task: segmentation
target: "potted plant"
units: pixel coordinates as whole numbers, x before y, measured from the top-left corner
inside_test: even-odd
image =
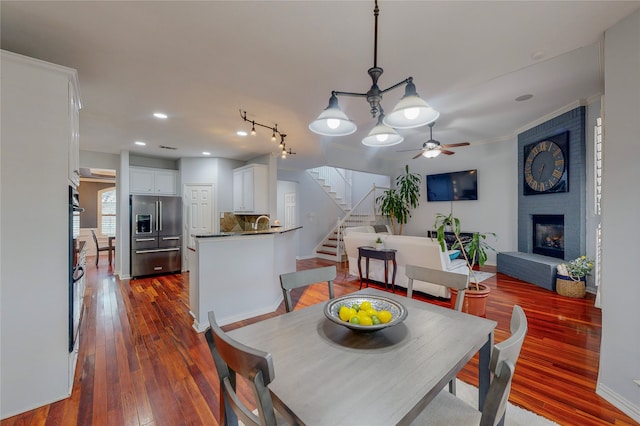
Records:
[[[383,194],[376,198],[376,203],[380,210],[381,214],[388,216],[391,221],[393,234],[399,235],[402,234],[402,228],[411,216],[411,209],[417,208],[419,204],[419,199],[421,179],[421,175],[409,172],[409,166],[405,164],[405,173],[400,175],[396,179],[396,188],[386,190]],[[396,229],[396,223],[399,224],[399,230]]]
[[[594,265],[592,260],[583,255],[566,263],[559,264],[557,267],[556,284],[556,290],[558,294],[569,297],[582,298],[586,295],[586,277],[592,270]]]
[[[376,248],[378,250],[382,250],[384,247],[383,242],[381,238],[382,237],[378,237],[375,242]]]
[[[462,255],[470,272],[474,282],[470,283],[465,295],[463,311],[480,316],[485,315],[486,309],[486,299],[489,293],[489,287],[478,282],[474,270],[476,263],[480,268],[486,263],[488,250],[496,251],[486,241],[488,234],[496,238],[496,233],[484,233],[476,232],[472,233],[471,237],[461,236],[460,225],[460,220],[451,213],[448,215],[437,213],[434,225],[436,232],[436,238],[440,245],[442,251],[446,253],[447,249],[445,237],[445,232],[450,232],[454,235],[455,241],[450,249],[460,249]],[[452,306],[454,306],[456,293],[454,289],[452,292]]]

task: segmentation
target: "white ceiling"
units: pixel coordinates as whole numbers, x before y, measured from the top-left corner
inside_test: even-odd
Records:
[[[376,149],[363,146],[360,141],[375,124],[364,98],[340,97],[341,107],[360,128],[353,135],[335,138],[320,137],[306,127],[326,107],[332,90],[366,92],[372,83],[366,71],[373,65],[373,1],[94,1],[1,1],[1,48],[78,70],[83,106],[81,113],[81,150],[115,153],[126,150],[143,155],[170,157],[201,157],[201,151],[210,151],[213,156],[245,160],[277,150],[268,129],[257,128],[258,136],[241,138],[234,132],[251,127],[241,120],[239,110],[246,110],[249,118],[268,125],[277,124],[296,155],[280,161],[282,166],[305,168],[324,164],[329,149],[370,158],[409,159],[415,154],[395,151],[420,147],[428,137],[428,127],[398,132],[406,137],[402,145]],[[446,144],[464,141],[479,144],[508,139],[543,117],[599,95],[603,90],[601,41],[605,30],[640,7],[640,1],[537,1],[521,2],[380,0],[378,63],[385,71],[378,83],[382,90],[412,75],[419,94],[442,114],[434,129],[434,138]],[[405,91],[401,87],[385,94],[383,105],[388,112]],[[154,111],[166,112],[170,117],[163,122],[151,117]],[[516,96],[534,94],[530,101],[514,102]],[[146,148],[133,145],[135,140],[147,141]],[[160,149],[160,145],[176,147],[176,151]]]

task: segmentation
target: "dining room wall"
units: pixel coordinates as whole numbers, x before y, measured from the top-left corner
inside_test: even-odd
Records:
[[[80,199],[80,206],[85,209],[80,215],[80,228],[98,228],[98,192],[103,189],[115,187],[116,186],[115,182],[108,183],[98,182],[90,182],[81,180],[81,182],[78,188]]]

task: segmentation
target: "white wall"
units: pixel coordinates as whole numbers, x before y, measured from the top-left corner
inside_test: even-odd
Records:
[[[409,172],[420,174],[422,179],[420,198],[420,206],[411,212],[411,217],[403,229],[403,235],[426,236],[433,225],[436,213],[449,214],[452,210],[454,215],[460,219],[462,231],[492,232],[497,234],[497,240],[492,241],[490,236],[487,242],[498,251],[517,251],[517,196],[518,192],[517,177],[517,143],[514,139],[509,141],[457,148],[455,155],[449,156],[442,155],[433,159],[421,158],[398,163],[391,178],[394,183],[396,176],[403,173],[405,164],[409,164]],[[426,175],[465,170],[478,169],[478,201],[430,202],[426,201]],[[490,251],[487,264],[496,264],[496,254]]]
[[[597,393],[640,422],[640,387],[632,381],[640,379],[640,310],[638,306],[640,291],[635,265],[640,237],[640,199],[638,195],[640,146],[640,10],[636,12],[605,32],[605,82],[603,163],[602,238],[602,335]]]

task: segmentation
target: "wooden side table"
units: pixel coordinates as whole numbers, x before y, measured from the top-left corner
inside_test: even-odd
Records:
[[[360,279],[360,289],[362,288],[363,278],[361,264],[361,260],[364,256],[366,260],[366,276],[367,286],[368,288],[369,276],[369,259],[375,259],[384,261],[384,276],[385,290],[388,288],[388,264],[390,260],[393,266],[392,273],[392,279],[391,283],[392,287],[392,292],[395,292],[395,281],[397,265],[395,257],[397,250],[393,249],[385,249],[377,250],[376,248],[368,246],[358,247],[358,267]]]

